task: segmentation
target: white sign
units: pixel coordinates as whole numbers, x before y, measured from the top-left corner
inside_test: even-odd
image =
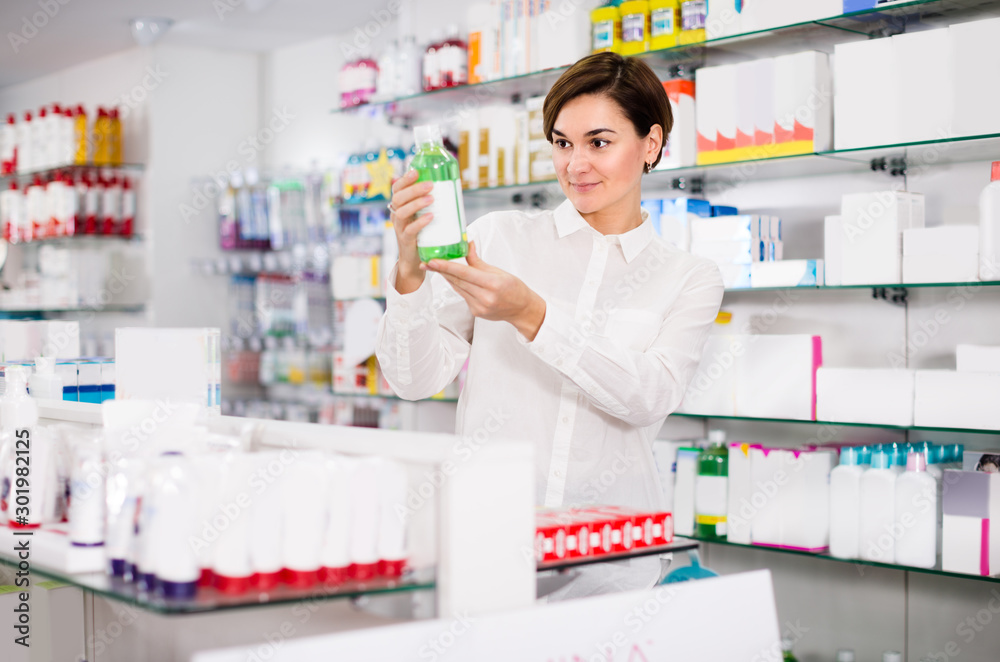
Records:
[[[720,662],[781,662],[781,653],[771,574],[765,570],[710,579],[659,586],[654,589],[568,601],[510,612],[478,615],[460,614],[456,617],[280,642],[275,646],[262,640],[260,645],[198,653],[192,662],[298,662],[302,660],[401,661],[406,660],[500,662]]]

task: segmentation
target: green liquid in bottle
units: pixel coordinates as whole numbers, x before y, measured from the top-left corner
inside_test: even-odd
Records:
[[[695,535],[702,538],[725,539],[727,534],[727,508],[728,450],[723,440],[713,439],[713,445],[699,454],[698,461],[698,475],[696,479],[695,527]]]
[[[417,145],[417,150],[410,167],[418,172],[418,182],[433,182],[434,188],[430,195],[435,199],[431,205],[417,213],[418,218],[426,213],[433,213],[434,219],[420,233],[418,240],[418,254],[421,261],[426,262],[432,259],[455,259],[467,256],[468,249],[459,165],[456,159],[443,147],[439,128],[433,125],[415,127],[414,132]]]

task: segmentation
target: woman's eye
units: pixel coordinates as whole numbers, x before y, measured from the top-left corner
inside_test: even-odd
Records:
[[[591,143],[597,148],[602,148],[611,143],[610,141],[603,139],[596,139]]]
[[[560,148],[565,148],[568,146],[568,142],[565,140],[555,140],[555,145]]]

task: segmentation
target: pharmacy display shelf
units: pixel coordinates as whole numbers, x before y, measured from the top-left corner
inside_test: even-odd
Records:
[[[17,247],[24,249],[36,248],[45,246],[72,247],[84,246],[88,247],[115,246],[125,243],[142,243],[145,239],[144,235],[134,234],[127,236],[115,234],[108,235],[100,234],[84,234],[79,234],[51,237],[24,242],[8,243],[8,247],[12,248]]]
[[[992,0],[905,0],[856,12],[736,34],[639,54],[655,68],[673,64],[696,66],[765,57],[801,50],[817,50],[829,52],[839,43],[901,32],[910,24],[919,24],[922,28],[944,27],[952,23],[1000,15],[1000,7]],[[474,108],[486,103],[506,101],[512,98],[543,94],[568,67],[559,67],[496,80],[442,89],[376,101],[358,106],[332,109],[333,113],[349,112],[389,118],[409,118],[426,112],[459,113],[464,105]]]
[[[699,548],[699,542],[685,538],[676,538],[672,543],[635,549],[631,551],[546,562],[537,563],[537,570],[540,572],[554,570],[562,571],[587,565],[597,564],[655,555],[692,550]]]
[[[962,573],[942,570],[939,566],[928,568],[855,559],[845,559],[832,556],[827,553],[819,553],[776,547],[730,542],[724,539],[712,539],[693,536],[686,537],[678,536],[676,541],[696,541],[702,544],[720,545],[730,547],[809,557],[841,563],[855,564],[862,573],[866,567],[874,567],[920,573],[985,582],[1000,583],[1000,575],[994,576],[986,576]]]
[[[862,423],[776,418],[740,416],[726,416],[675,412],[669,415],[675,417],[753,422],[764,422],[788,424],[796,424],[817,426],[874,428],[907,431],[920,431],[1000,435],[1000,429],[989,429],[954,427],[916,426],[904,426],[876,423]]]
[[[97,303],[91,304],[48,306],[26,304],[22,305],[6,305],[0,299],[0,316],[8,316],[13,314],[26,315],[53,313],[81,313],[85,312],[96,313],[114,313],[137,314],[146,312],[145,304],[101,304]]]
[[[103,172],[142,172],[146,165],[137,163],[123,163],[115,165],[102,165],[88,164],[82,165],[74,164],[33,170],[0,176],[0,185],[7,189],[10,181],[17,181],[19,185],[30,184],[36,175],[44,179],[57,173],[70,173],[91,172],[95,170]]]
[[[330,392],[334,397],[345,398],[364,398],[394,400],[408,402],[432,402],[455,403],[459,402],[457,398],[443,398],[433,397],[415,401],[407,400],[395,395],[360,393]]]
[[[863,290],[868,289],[898,289],[921,288],[971,288],[1000,286],[1000,281],[967,281],[963,282],[908,283],[875,284],[800,286],[745,288],[728,288],[724,291],[728,294],[737,294],[759,292],[792,291],[796,292],[823,291]]]
[[[253,589],[238,595],[222,593],[212,588],[199,587],[196,596],[190,599],[168,599],[140,588],[138,584],[102,572],[68,573],[38,564],[29,559],[31,576],[41,577],[75,587],[103,597],[164,615],[179,615],[298,603],[307,600],[311,602],[423,590],[434,590],[436,586],[433,576],[423,576],[416,572],[397,579],[377,578],[362,582],[352,581],[336,584],[323,583],[309,588],[299,588],[283,585],[265,591]],[[0,551],[0,563],[17,569],[20,560],[4,551]]]

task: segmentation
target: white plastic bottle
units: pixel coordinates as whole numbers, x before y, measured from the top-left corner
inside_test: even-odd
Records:
[[[895,484],[897,476],[891,465],[891,459],[889,453],[883,450],[873,452],[871,467],[862,475],[860,484],[859,519],[859,557],[864,560],[888,563],[893,563],[895,556],[895,539],[893,535],[895,520]]]
[[[96,441],[88,441],[77,443],[73,451],[73,464],[70,482],[69,537],[71,544],[75,546],[101,546],[104,542],[105,512],[105,486],[101,447]]]
[[[18,186],[16,181],[11,181],[8,189],[0,191],[0,222],[2,226],[3,238],[10,243],[18,243],[20,238],[21,217],[24,212],[24,197]]]
[[[151,497],[156,509],[152,514],[152,521],[148,521],[146,534],[152,546],[153,561],[151,570],[155,575],[157,587],[167,599],[182,599],[194,597],[201,573],[198,557],[190,542],[196,531],[196,520],[192,515],[199,507],[195,470],[190,460],[179,453],[171,452],[158,459],[150,484]]]
[[[980,280],[985,281],[995,281],[1000,280],[1000,221],[1000,161],[994,161],[991,167],[991,182],[982,190],[979,201],[980,211]]]
[[[13,457],[10,493],[8,503],[8,520],[12,527],[38,527],[42,523],[44,510],[45,478],[48,474],[50,456],[50,447],[37,437],[38,419],[37,403],[27,394],[27,369],[21,366],[8,366],[5,370],[5,393],[0,405],[0,424],[4,435],[13,440]]]
[[[280,490],[284,525],[282,557],[285,582],[294,586],[307,587],[316,584],[319,580],[326,513],[326,494],[327,468],[324,456],[318,452],[299,452],[293,462],[286,466],[280,480]]]
[[[32,114],[25,111],[22,121],[17,124],[16,134],[18,154],[17,157],[17,172],[20,174],[27,173],[35,168],[33,144],[32,119]]]
[[[907,471],[896,479],[895,507],[896,529],[899,533],[896,543],[895,554],[895,563],[916,567],[933,568],[936,562],[936,545],[938,489],[936,480],[927,471],[926,457],[923,452],[915,451],[908,454]]]
[[[379,489],[380,460],[376,458],[365,458],[360,461],[353,474],[351,503],[350,554],[351,563],[349,573],[351,578],[362,581],[372,578],[378,572],[378,534],[380,526],[379,519],[380,512]]]
[[[859,557],[859,516],[861,479],[866,470],[861,464],[861,454],[859,449],[854,447],[843,447],[840,453],[840,464],[831,471],[830,478],[830,537],[829,550],[831,555],[838,558],[855,559]]]
[[[17,135],[16,120],[14,114],[8,114],[6,121],[0,128],[0,175],[10,175],[15,173],[17,168]]]
[[[407,515],[406,500],[408,484],[406,466],[394,460],[382,459],[379,477],[380,508],[378,550],[380,575],[390,577],[400,577],[403,573],[407,558],[407,545],[406,532],[409,519]]]
[[[350,563],[350,541],[352,485],[353,475],[358,465],[358,460],[336,455],[326,461],[328,481],[325,533],[321,559],[321,580],[328,586],[334,586],[347,580]]]
[[[255,477],[268,475],[267,466],[275,462],[281,463],[281,453],[269,451],[250,454],[255,461],[254,484],[256,488],[252,494],[252,512],[250,530],[250,556],[255,588],[259,590],[269,590],[280,584],[283,566],[282,556],[284,524],[280,489],[277,482],[260,490],[261,481]],[[213,513],[209,512],[208,521]]]

